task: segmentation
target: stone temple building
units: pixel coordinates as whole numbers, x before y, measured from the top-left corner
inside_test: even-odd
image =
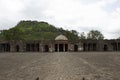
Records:
[[[72,42],[70,40],[69,41],[67,37],[63,35],[61,35],[57,36],[54,40],[47,40],[41,41],[43,40],[37,41],[22,41],[24,40],[16,41],[0,41],[0,52],[73,52],[88,51],[120,51],[120,39],[106,40],[80,40]]]

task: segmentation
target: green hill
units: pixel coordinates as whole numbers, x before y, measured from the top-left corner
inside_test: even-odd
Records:
[[[60,35],[58,34],[63,34],[68,37],[68,39],[72,41],[77,40],[78,40],[78,36],[77,31],[73,30],[70,31],[62,29],[63,28],[57,28],[54,26],[46,22],[30,21],[20,21],[16,26],[8,30],[5,30],[1,31],[0,36],[1,39],[4,40],[54,40],[56,36]]]

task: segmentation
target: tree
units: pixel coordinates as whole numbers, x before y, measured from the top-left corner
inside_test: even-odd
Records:
[[[66,36],[66,38],[67,36],[69,40],[74,41],[79,39],[78,34],[78,32],[74,30],[73,31],[65,30],[62,28],[57,28],[54,26],[46,22],[30,21],[20,21],[16,26],[8,30],[3,30],[5,31],[1,32],[0,37],[0,39],[7,40],[20,40],[22,39],[27,41],[28,40],[48,40],[46,39],[50,40],[54,40],[57,35],[62,34]]]
[[[5,41],[6,40],[21,40],[22,38],[22,36],[21,36],[23,33],[20,29],[16,28],[12,28],[8,30],[4,30],[3,33]]]
[[[78,36],[78,32],[75,30],[71,30],[71,33]]]
[[[104,37],[102,33],[100,31],[96,30],[91,30],[87,35],[87,39],[94,39],[99,40],[100,39],[104,39]]]
[[[85,33],[84,32],[80,33],[80,34],[79,38],[83,40],[86,39]]]

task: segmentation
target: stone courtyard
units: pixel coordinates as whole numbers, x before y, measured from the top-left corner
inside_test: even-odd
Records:
[[[30,53],[26,52],[28,53],[1,53],[0,56],[0,80],[36,80],[37,77],[39,77],[39,80],[83,80],[83,76],[85,79],[86,80],[120,80],[120,53],[118,52],[77,52],[73,52],[49,53]]]

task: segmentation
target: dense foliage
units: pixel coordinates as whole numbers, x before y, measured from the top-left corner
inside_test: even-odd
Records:
[[[77,33],[78,33],[77,31],[73,30],[71,31],[65,30],[61,28],[57,28],[54,26],[50,24],[49,24],[46,22],[30,21],[20,21],[16,26],[8,30],[3,30],[0,35],[0,38],[4,40],[54,40],[56,36],[60,35],[58,34],[63,34],[68,37],[69,40],[78,40],[79,38]]]
[[[56,27],[52,25],[47,23],[48,22],[29,21],[20,21],[16,26],[8,30],[4,30],[0,31],[0,40],[54,40],[55,38],[56,37],[61,34],[65,35],[70,41],[75,41],[81,39],[81,40],[88,39],[104,39],[104,37],[102,33],[100,31],[96,30],[91,30],[86,36],[84,32],[83,31],[80,35],[77,31],[73,30],[69,31],[70,30],[65,30],[61,28],[56,28]]]
[[[96,30],[91,30],[87,35],[87,39],[94,39],[99,40],[100,39],[104,39],[104,37],[102,33],[100,31]]]
[[[79,37],[79,39],[83,40],[86,39],[86,36],[84,32],[82,32]]]

